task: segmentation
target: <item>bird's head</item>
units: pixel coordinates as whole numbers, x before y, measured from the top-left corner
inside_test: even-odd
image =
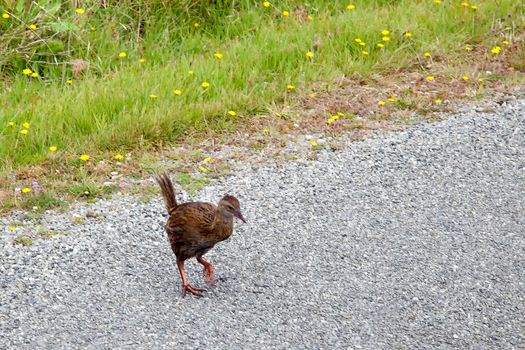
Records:
[[[246,223],[246,222],[241,212],[240,207],[240,203],[238,199],[233,196],[229,195],[225,195],[220,201],[218,206],[221,211],[226,214],[235,216],[241,220]]]

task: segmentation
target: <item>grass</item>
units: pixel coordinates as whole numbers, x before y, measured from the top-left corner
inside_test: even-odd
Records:
[[[29,186],[29,178],[48,176],[51,168],[61,185],[48,186],[48,197],[60,197],[66,189],[75,198],[90,198],[109,193],[110,189],[89,181],[98,175],[106,175],[117,166],[142,167],[132,159],[115,160],[115,155],[148,153],[169,144],[188,142],[195,135],[232,134],[239,128],[259,124],[255,118],[262,115],[273,116],[287,109],[300,109],[303,99],[313,93],[327,97],[337,94],[341,77],[356,82],[400,81],[413,72],[419,78],[411,84],[427,86],[424,77],[433,75],[441,91],[428,90],[426,98],[430,103],[446,94],[448,85],[479,91],[485,87],[477,79],[498,79],[487,75],[485,67],[511,66],[515,70],[523,70],[525,57],[518,28],[523,27],[525,6],[513,0],[479,0],[466,7],[459,1],[372,0],[355,2],[355,9],[347,11],[346,4],[326,0],[272,2],[267,9],[258,1],[182,1],[174,5],[168,2],[127,0],[106,8],[99,1],[87,1],[83,15],[76,13],[72,1],[48,1],[40,8],[23,1],[26,7],[15,9],[11,1],[4,1],[3,12],[12,14],[9,19],[0,19],[2,34],[0,73],[4,78],[0,119],[0,188],[4,189],[4,202],[12,206],[20,205],[11,194],[19,187]],[[339,109],[359,115],[365,110],[383,108],[367,104],[360,109],[356,106],[327,104],[321,99],[312,102],[323,116]],[[398,108],[416,108],[409,96],[399,96]],[[273,120],[266,117],[264,127],[273,132]],[[25,76],[22,71],[28,68],[39,77]],[[86,162],[78,158],[83,154],[91,156]],[[39,20],[35,31],[27,26]],[[501,46],[501,53],[495,54],[490,50]],[[469,82],[460,81],[465,74],[471,77]],[[149,160],[146,169],[157,170]],[[25,52],[28,58],[12,53]],[[523,81],[513,76],[514,84]],[[289,16],[283,16],[283,10],[289,11]],[[377,95],[377,101],[388,97]],[[390,34],[380,34],[387,28]]]
[[[51,239],[57,236],[66,236],[70,233],[66,232],[60,232],[50,230],[42,226],[38,226],[30,232],[25,234],[19,235],[13,240],[14,243],[25,246],[30,246],[34,244],[35,240],[42,239]]]
[[[20,236],[16,238],[15,237],[14,241],[17,245],[18,244],[25,246],[29,246],[33,245],[33,241],[31,238],[24,236]]]
[[[67,203],[53,196],[49,193],[43,192],[45,193],[39,193],[35,195],[31,196],[27,196],[21,200],[20,206],[26,208],[36,208],[36,210],[43,211],[50,209],[57,208],[63,208],[67,207]]]
[[[198,191],[210,183],[210,180],[207,179],[202,177],[195,177],[190,174],[182,173],[181,173],[176,176],[176,180],[182,187],[185,191],[192,192]]]

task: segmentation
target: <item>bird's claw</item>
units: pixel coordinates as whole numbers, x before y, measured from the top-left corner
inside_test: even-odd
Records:
[[[201,297],[203,291],[204,293],[205,289],[197,288],[192,286],[188,284],[189,285],[184,285],[182,291],[182,296],[185,297],[187,293],[189,293],[193,295]]]

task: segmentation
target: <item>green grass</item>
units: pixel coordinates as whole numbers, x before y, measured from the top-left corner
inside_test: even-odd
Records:
[[[67,203],[53,196],[48,193],[41,193],[34,196],[29,197],[22,200],[21,206],[31,208],[36,207],[40,211],[44,211],[49,209],[56,208],[66,207]]]
[[[202,177],[197,177],[193,176],[190,174],[183,173],[179,173],[176,177],[176,181],[180,184],[185,191],[192,192],[198,191],[210,183],[210,180]]]
[[[16,238],[15,238],[14,242],[21,245],[25,246],[29,246],[33,245],[33,241],[31,238],[24,236],[20,236]]]
[[[270,8],[262,7],[262,1],[181,1],[174,5],[158,1],[122,1],[105,9],[96,1],[87,1],[85,15],[75,14],[72,1],[48,1],[46,11],[35,9],[26,3],[27,9],[17,9],[27,17],[21,22],[14,18],[0,19],[0,36],[1,76],[5,77],[1,93],[2,107],[0,114],[0,173],[6,174],[25,166],[55,162],[80,166],[79,154],[88,154],[98,161],[109,152],[122,153],[126,150],[143,149],[161,142],[182,141],[188,132],[212,130],[220,132],[233,131],[239,123],[248,124],[252,115],[269,112],[274,105],[284,105],[316,89],[319,83],[328,83],[328,89],[338,76],[358,76],[365,79],[372,74],[388,75],[400,71],[426,68],[418,63],[424,51],[452,59],[463,52],[465,44],[492,47],[515,39],[515,29],[524,23],[524,6],[513,0],[476,0],[477,11],[460,6],[461,1],[445,1],[437,6],[433,1],[397,0],[355,1],[356,10],[346,10],[346,3],[326,0],[273,2]],[[28,33],[27,26],[38,13],[46,13],[37,30],[44,43],[34,44],[38,37]],[[96,188],[85,189],[82,184],[70,190],[78,196],[101,192]],[[69,62],[76,59],[89,63],[76,76]],[[377,48],[385,28],[391,31],[391,40],[381,49]],[[22,75],[24,67],[39,72],[40,77],[33,78]],[[13,47],[23,48],[31,60],[15,54]],[[31,123],[27,135],[20,134],[24,122]],[[480,59],[494,59],[489,53],[480,53]],[[49,148],[52,144],[59,149],[52,157]],[[363,47],[354,42],[358,37],[367,44]],[[200,86],[205,80],[211,85],[206,90]],[[122,50],[128,54],[124,59],[117,56]],[[224,54],[221,60],[213,56],[218,52]],[[283,17],[282,10],[288,10],[291,16]],[[308,50],[316,55],[311,59],[306,56]],[[409,39],[403,35],[407,30],[413,34]],[[180,96],[173,95],[176,88],[183,92]],[[234,117],[227,114],[230,109],[238,113]],[[287,84],[295,85],[294,91],[288,91]],[[4,1],[3,9],[8,9],[10,1]],[[313,16],[312,22],[305,18],[307,14]]]

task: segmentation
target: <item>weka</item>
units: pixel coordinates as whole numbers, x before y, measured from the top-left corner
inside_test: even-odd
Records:
[[[226,195],[219,201],[218,205],[204,202],[191,202],[178,204],[176,200],[172,182],[167,174],[160,174],[156,176],[156,180],[160,186],[169,217],[165,227],[171,247],[177,259],[177,265],[181,276],[183,287],[183,297],[187,292],[200,296],[204,290],[190,285],[187,280],[184,269],[185,260],[196,257],[197,261],[204,266],[204,280],[212,286],[214,283],[214,270],[211,263],[202,258],[215,244],[229,238],[233,231],[233,218],[236,217],[245,222],[240,210],[240,203],[234,196]]]

